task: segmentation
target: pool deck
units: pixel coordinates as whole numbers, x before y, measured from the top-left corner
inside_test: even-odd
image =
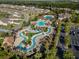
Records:
[[[47,21],[40,19],[41,20],[37,19],[39,20],[35,22],[38,23],[44,21],[45,23],[44,23],[43,27],[44,27],[47,26],[48,28],[47,32],[40,31],[36,29],[37,30],[32,30],[30,26],[23,29],[24,30],[19,31],[17,37],[19,37],[15,40],[14,45],[16,47],[18,47],[18,49],[23,50],[28,52],[32,50],[38,46],[39,46],[40,40],[41,39],[46,36],[47,36],[51,33],[53,32],[53,27],[50,26],[52,25],[48,26],[45,24],[46,22],[47,24]],[[26,41],[29,39],[25,37],[28,37],[22,33],[25,32],[38,33],[34,35],[31,37],[31,45],[30,45],[27,47],[26,48],[24,44],[24,48],[23,49],[23,44],[21,44],[23,40]],[[44,25],[45,25],[46,26],[44,26]]]

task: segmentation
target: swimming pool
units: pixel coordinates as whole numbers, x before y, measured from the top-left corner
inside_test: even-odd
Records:
[[[45,18],[50,20],[55,17],[52,15],[44,15],[44,19]]]
[[[36,25],[41,27],[45,26],[46,22],[42,20],[38,20],[40,21],[37,21]]]

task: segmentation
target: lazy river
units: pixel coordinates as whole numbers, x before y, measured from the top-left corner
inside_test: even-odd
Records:
[[[22,44],[22,42],[17,46],[17,48],[23,51],[28,51],[26,52],[30,51],[36,47],[36,38],[43,34],[44,33],[44,35],[46,35],[51,32],[51,27],[48,27],[48,28],[47,32],[40,32],[41,33],[36,34],[31,37],[31,45],[27,47]],[[25,40],[24,41],[28,40],[28,37],[22,34],[24,33],[20,32],[19,35],[22,41]],[[36,31],[36,30],[35,29],[35,31]]]

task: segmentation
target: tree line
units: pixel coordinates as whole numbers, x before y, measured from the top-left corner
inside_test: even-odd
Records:
[[[25,0],[0,0],[0,4],[10,4],[17,5],[21,5],[34,6],[43,8],[50,7],[56,7],[61,8],[59,7],[64,8],[68,8],[75,9],[79,9],[79,3],[77,2],[64,2],[66,1],[62,2],[55,2],[51,1],[53,2],[47,1],[31,1],[27,0],[29,1]]]

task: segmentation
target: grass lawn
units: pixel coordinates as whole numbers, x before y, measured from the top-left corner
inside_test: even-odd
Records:
[[[29,44],[31,44],[31,40],[33,39],[31,39],[33,35],[37,34],[35,33],[29,33],[27,34],[28,38],[26,42]],[[26,36],[25,32],[22,33]]]
[[[2,44],[4,39],[3,37],[0,37],[0,44]]]

